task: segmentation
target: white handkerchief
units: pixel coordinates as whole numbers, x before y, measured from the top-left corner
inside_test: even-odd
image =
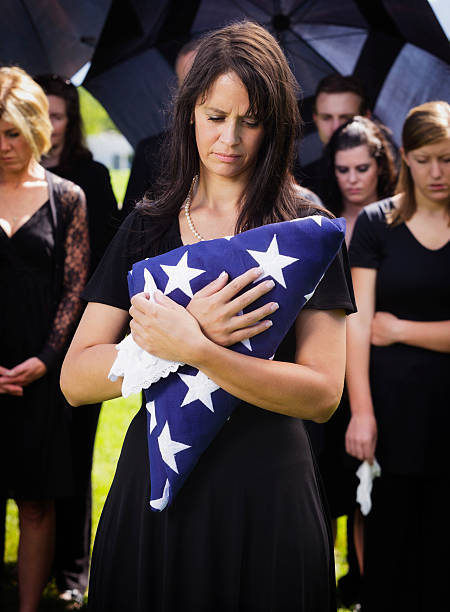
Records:
[[[183,364],[159,358],[145,351],[137,345],[130,334],[126,338],[119,343],[116,347],[118,354],[114,362],[108,375],[109,380],[115,381],[119,377],[123,376],[122,390],[122,394],[125,398],[134,393],[137,393],[149,387],[161,378],[167,377],[169,373],[174,372]]]
[[[122,396],[126,398],[130,395],[138,392],[149,387],[161,378],[166,378],[171,372],[175,372],[183,363],[170,361],[155,356],[149,353],[138,346],[133,339],[131,333],[115,347],[118,354],[107,377],[113,382],[119,377],[123,376],[122,390]],[[152,276],[148,270],[144,270],[145,280],[144,291],[150,294],[150,302],[154,300],[154,293],[157,287]]]
[[[357,488],[356,499],[360,505],[362,514],[366,515],[370,512],[372,505],[371,498],[371,494],[373,483],[373,479],[381,475],[381,468],[375,458],[373,464],[371,465],[366,461],[362,462],[356,473],[360,481],[360,483]]]

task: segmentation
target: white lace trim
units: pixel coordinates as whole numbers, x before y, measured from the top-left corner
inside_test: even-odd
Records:
[[[127,397],[149,387],[161,378],[166,378],[171,372],[175,372],[183,363],[175,362],[159,358],[145,351],[137,345],[130,334],[126,338],[119,343],[116,347],[118,354],[114,362],[108,375],[109,380],[114,381],[123,376],[122,389],[122,396]]]

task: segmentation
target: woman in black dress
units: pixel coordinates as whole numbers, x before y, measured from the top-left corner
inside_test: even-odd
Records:
[[[339,253],[272,361],[243,356],[226,347],[268,329],[266,318],[277,306],[270,302],[243,319],[237,315],[243,306],[271,290],[271,280],[246,290],[242,299],[235,297],[261,273],[253,269],[229,283],[225,274],[194,297],[186,311],[163,296],[152,306],[142,293],[133,298],[131,330],[137,343],[154,354],[194,365],[242,402],[197,464],[172,505],[158,514],[151,511],[148,500],[150,486],[146,436],[146,411],[144,406],[130,425],[95,541],[88,604],[93,611],[254,611],[284,610],[327,612],[335,609],[334,561],[330,529],[302,418],[326,421],[339,401],[343,383],[345,355],[345,311],[354,309],[343,253]],[[311,213],[311,206],[301,200],[290,173],[299,118],[294,79],[275,39],[262,27],[245,21],[212,33],[200,45],[192,67],[178,92],[163,189],[154,203],[146,202],[129,216],[115,238],[85,293],[89,303],[67,355],[61,379],[66,398],[75,405],[120,396],[122,383],[108,381],[108,373],[116,354],[115,345],[127,329],[129,301],[126,274],[134,261],[201,240],[229,235],[247,228]],[[190,187],[197,174],[196,188]]]
[[[77,88],[68,80],[53,73],[35,76],[36,82],[42,87],[48,98],[50,120],[52,124],[51,147],[42,160],[42,165],[50,171],[80,186],[85,194],[88,214],[90,253],[90,273],[94,271],[115,232],[118,215],[117,203],[112,188],[108,168],[95,160],[83,140],[83,128]],[[53,570],[61,598],[81,602],[88,583],[91,540],[91,475],[94,444],[101,403],[84,406],[72,412],[71,421],[72,459],[75,484],[74,495],[56,500],[56,546]]]
[[[79,187],[46,171],[37,161],[50,147],[51,125],[48,116],[48,104],[44,92],[23,70],[14,68],[0,68],[0,276],[2,287],[0,306],[0,402],[2,424],[0,428],[0,497],[13,497],[18,505],[20,529],[18,564],[20,610],[29,612],[37,609],[41,593],[47,579],[53,555],[54,531],[54,497],[71,493],[72,482],[66,404],[59,388],[59,371],[63,353],[82,308],[80,297],[88,273],[89,253],[86,211],[84,195]]]
[[[333,134],[324,152],[324,165],[327,169],[325,206],[338,217],[343,216],[346,221],[346,242],[349,246],[357,216],[364,206],[383,198],[393,195],[397,176],[393,153],[384,132],[385,128],[364,116],[355,116],[337,129]],[[312,440],[330,507],[332,519],[348,514],[347,531],[348,535],[347,546],[349,573],[340,579],[338,587],[343,602],[348,605],[358,600],[360,593],[360,575],[363,571],[363,531],[362,516],[356,505],[356,489],[358,481],[355,473],[360,463],[350,458],[345,449],[345,436],[350,418],[350,409],[345,387],[342,400],[333,417],[324,425],[306,423]]]
[[[447,102],[431,102],[412,109],[406,118],[402,136],[402,162],[396,195],[367,206],[357,219],[350,248],[350,257],[359,313],[349,321],[347,382],[352,416],[346,436],[347,451],[358,459],[372,462],[375,456],[381,467],[381,477],[374,480],[371,511],[365,519],[364,580],[363,610],[423,612],[448,609],[447,581],[450,570],[447,508],[444,504],[450,486],[450,464],[448,460],[450,343],[450,107]]]

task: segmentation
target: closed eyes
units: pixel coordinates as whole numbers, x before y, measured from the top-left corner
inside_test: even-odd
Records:
[[[368,171],[370,167],[370,164],[363,164],[356,166],[356,168],[355,168],[357,172],[364,173]],[[340,174],[347,174],[350,169],[349,167],[341,166],[336,166],[336,171]]]

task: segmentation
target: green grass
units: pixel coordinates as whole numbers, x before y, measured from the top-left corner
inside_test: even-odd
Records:
[[[127,169],[110,169],[110,174],[112,187],[118,203],[120,208],[122,205],[125,194],[129,176],[131,170]]]
[[[94,538],[101,512],[103,506],[115,472],[116,465],[125,434],[129,424],[139,408],[140,402],[140,396],[136,395],[127,399],[119,398],[104,403],[101,411],[95,446],[93,470],[93,500],[92,533]],[[5,593],[2,610],[9,612],[17,611],[17,589],[15,573],[15,565],[17,557],[18,530],[17,509],[13,501],[9,499],[7,510],[7,521],[5,551],[6,570]],[[336,547],[336,572],[338,578],[347,571],[345,559],[345,519],[338,519],[338,529]],[[52,581],[46,588],[41,608],[43,612],[65,609],[64,605],[57,600],[57,592]],[[345,612],[344,608],[339,612]]]

